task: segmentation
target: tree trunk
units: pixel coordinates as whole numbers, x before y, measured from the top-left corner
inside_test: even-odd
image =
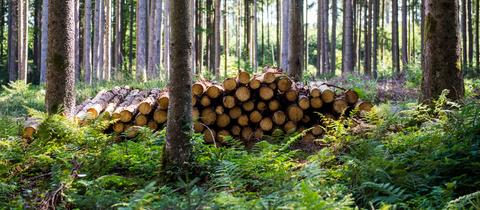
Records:
[[[408,31],[407,26],[408,28],[408,22],[407,18],[408,14],[407,5],[407,0],[402,0],[402,9],[401,7],[402,13],[402,39],[402,67],[405,72],[409,61],[408,60]]]
[[[329,5],[328,0],[323,0],[323,41],[323,59],[324,67],[323,71],[326,73],[329,72],[330,68],[330,67],[329,58],[330,60],[329,53],[329,48],[328,23],[329,23],[328,18],[329,20],[328,15]]]
[[[372,66],[373,76],[376,80],[377,79],[378,73],[377,67],[378,65],[378,54],[377,56],[378,50],[378,30],[379,20],[379,0],[373,0],[373,47],[372,56],[373,62]]]
[[[74,48],[75,40],[74,20],[75,0],[49,0],[48,35],[48,61],[46,89],[46,109],[49,114],[59,113],[61,110],[66,116],[71,116],[73,113],[75,105],[75,92],[74,88],[75,82],[75,52]]]
[[[151,16],[148,20],[153,21],[149,24],[149,28],[150,34],[149,32],[148,59],[147,76],[149,80],[153,79],[158,78],[159,74],[158,68],[160,64],[161,36],[161,30],[162,0],[159,0],[154,3],[151,8]]]
[[[3,17],[1,18],[0,19],[0,32],[1,30],[0,37],[0,57],[3,58],[4,54],[3,55],[4,48],[4,44],[3,46],[4,40],[4,35],[5,17],[5,13],[8,11],[4,8],[6,7],[5,3],[6,4],[8,0],[1,0],[0,3],[0,17]],[[0,64],[3,64],[3,60],[0,60]]]
[[[331,71],[334,75],[335,74],[336,68],[336,36],[337,18],[337,2],[336,0],[332,0],[332,20],[331,39],[331,54],[330,52],[331,59],[330,63],[331,67]]]
[[[448,98],[455,100],[463,98],[464,94],[464,87],[462,71],[457,64],[460,57],[458,48],[460,39],[458,31],[458,0],[426,0],[425,5],[426,26],[425,31],[425,67],[423,75],[422,90],[422,100],[427,102],[432,100],[439,96],[444,89],[448,89],[449,91]]]
[[[356,56],[356,61],[353,62],[357,62],[357,70],[359,74],[361,70],[362,52],[362,18],[365,19],[362,15],[362,11],[363,7],[362,3],[359,3],[358,16],[357,15],[358,23],[358,38],[357,45],[353,46],[357,48],[356,50],[355,48]],[[364,35],[365,37],[365,34]]]
[[[480,30],[480,1],[478,0],[476,0],[475,4],[476,8],[475,7],[476,13],[476,29],[475,27],[476,41],[475,46],[477,54],[476,55],[476,64],[477,72],[480,68]]]
[[[106,4],[105,9],[105,25],[104,44],[104,76],[104,80],[109,81],[110,81],[111,77],[111,71],[112,51],[111,40],[112,29],[111,25],[112,21],[111,13],[112,15],[111,7],[112,9],[112,4],[111,0],[105,0]]]
[[[221,8],[221,0],[215,0],[214,22],[214,33],[213,38],[214,56],[214,60],[213,64],[214,76],[215,74],[217,80],[219,79],[220,75],[220,38]]]
[[[75,0],[74,3],[74,20],[75,26],[74,31],[75,29],[75,45],[74,47],[75,53],[74,57],[75,61],[75,77],[77,81],[80,81],[81,74],[80,61],[81,58],[80,53],[80,37],[81,39],[80,30],[80,2],[79,0]]]
[[[317,3],[317,60],[316,79],[320,78],[321,74],[324,70],[323,53],[324,55],[323,48],[323,35],[324,37],[323,29],[324,25],[323,16],[323,10],[324,4],[323,6],[324,1],[322,0],[318,0]]]
[[[280,0],[276,0],[276,48],[274,58],[275,58],[276,66],[280,66],[280,33],[281,35],[280,29],[281,21],[280,4]]]
[[[472,21],[472,0],[467,0],[467,6],[468,30],[468,61],[469,65],[472,65],[473,63],[473,58],[474,50],[473,48],[474,44],[473,33],[473,29],[474,24]]]
[[[420,25],[421,31],[421,69],[424,70],[425,68],[425,31],[425,0],[421,0],[421,27]]]
[[[354,69],[352,57],[353,59],[353,28],[352,13],[353,15],[352,6],[352,0],[344,0],[344,24],[343,22],[344,39],[343,43],[344,43],[343,49],[344,55],[342,55],[342,73],[351,72],[353,72],[353,67]]]
[[[462,15],[461,20],[461,27],[462,41],[463,49],[462,47],[463,52],[462,61],[462,70],[465,72],[467,72],[468,60],[468,51],[467,28],[467,15],[466,0],[462,0],[461,6],[461,10],[460,11]]]
[[[121,67],[123,62],[122,45],[124,39],[123,34],[123,15],[123,0],[116,0],[115,5],[115,36],[114,43],[113,68],[115,72],[114,74],[119,71]]]
[[[294,81],[302,81],[303,77],[303,70],[302,66],[304,41],[303,38],[303,25],[302,21],[303,11],[303,0],[290,0],[291,7],[290,8],[290,12],[289,29],[291,29],[289,35],[290,43],[289,41],[288,62],[288,66],[289,74]]]
[[[228,40],[227,15],[228,10],[227,5],[227,0],[224,0],[223,13],[223,34],[224,56],[224,75],[225,79],[227,77],[227,73],[228,67],[227,68],[228,56]]]
[[[251,51],[251,64],[253,68],[254,73],[255,72],[257,71],[258,63],[257,55],[258,47],[258,18],[257,13],[258,9],[257,0],[253,0],[253,17],[252,15],[253,23],[252,33],[251,44],[252,42]]]
[[[165,147],[163,155],[163,163],[164,171],[169,171],[173,174],[169,174],[172,179],[185,174],[188,170],[190,159],[190,155],[191,145],[190,141],[192,133],[191,100],[191,53],[192,49],[190,37],[192,32],[190,8],[190,0],[169,0],[171,4],[170,17],[172,25],[171,31],[172,35],[171,45],[172,53],[171,59],[172,67],[172,73],[169,80],[170,84],[169,98],[170,98],[167,127],[167,134]]]
[[[41,47],[40,58],[41,56],[40,63],[40,82],[43,83],[46,81],[47,61],[48,38],[48,11],[49,7],[48,2],[50,0],[42,0],[42,10],[41,31]]]
[[[8,30],[8,65],[8,69],[9,81],[13,81],[17,80],[18,76],[18,61],[19,57],[18,54],[19,24],[19,12],[18,3],[14,0],[10,0],[9,5],[10,3],[9,9],[10,7],[8,25],[9,25]]]
[[[136,65],[136,79],[139,81],[146,81],[146,67],[147,45],[146,41],[147,37],[147,27],[146,23],[147,17],[147,0],[138,0],[137,3],[137,35],[136,39],[137,41],[137,45],[136,50],[137,48],[136,57],[137,62]]]
[[[130,14],[129,12],[130,17],[129,34],[129,72],[133,74],[133,37],[133,33],[134,29],[133,28],[135,15],[134,14],[134,0],[131,0],[130,3]]]
[[[290,9],[290,0],[282,0],[282,12],[281,16],[282,28],[281,35],[282,39],[281,48],[281,57],[280,61],[281,65],[280,66],[283,70],[287,72],[289,71],[288,66],[289,66],[288,62],[289,42],[289,30],[289,23],[290,13],[289,15]]]
[[[18,1],[19,20],[18,37],[18,51],[19,55],[18,58],[18,80],[21,80],[27,83],[27,73],[28,65],[27,67],[28,53],[28,0],[23,0],[25,1]]]
[[[393,75],[397,74],[397,76],[400,72],[399,53],[399,41],[398,34],[399,36],[398,29],[398,0],[392,0],[392,53],[393,71]]]
[[[164,60],[164,69],[166,77],[164,78],[169,78],[171,69],[170,56],[170,38],[171,32],[170,25],[171,21],[170,16],[170,1],[168,0],[166,1],[165,2],[165,15],[164,34],[165,38],[164,43],[164,56],[163,54]]]
[[[203,8],[200,0],[197,0],[196,3],[196,23],[195,27],[196,29],[200,29],[202,30],[195,31],[196,37],[195,53],[196,57],[196,66],[197,71],[195,72],[197,75],[201,75],[203,64],[203,36]]]
[[[33,5],[34,9],[34,13],[33,17],[34,21],[33,29],[33,64],[34,68],[31,75],[30,80],[31,83],[36,85],[40,84],[40,69],[41,39],[40,41],[41,37],[40,38],[41,32],[41,0],[34,0]],[[1,36],[3,36],[3,29],[2,31],[0,27]],[[1,38],[0,36],[0,45],[4,44],[1,42]],[[0,4],[0,9],[3,10],[3,6],[2,8]],[[0,15],[2,15],[2,12],[0,12]],[[3,19],[4,16],[0,16]],[[2,53],[0,51],[0,57]],[[1,51],[1,46],[0,49]]]
[[[365,35],[365,53],[364,74],[369,77],[370,77],[372,76],[371,65],[372,37],[372,12],[373,0],[369,0],[366,6],[368,8],[366,11],[365,18],[365,30],[366,28]]]

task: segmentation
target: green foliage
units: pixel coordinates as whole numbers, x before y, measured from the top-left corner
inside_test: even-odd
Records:
[[[38,208],[47,201],[55,200],[56,208],[101,209],[337,209],[371,208],[432,209],[474,209],[479,207],[480,165],[480,102],[470,98],[461,104],[449,102],[445,93],[431,105],[407,104],[381,104],[362,117],[369,126],[359,128],[358,120],[342,117],[338,120],[323,119],[327,131],[324,137],[315,141],[322,148],[308,153],[294,149],[304,133],[298,133],[286,136],[282,133],[277,133],[249,148],[232,138],[226,139],[230,146],[222,147],[204,144],[202,135],[195,135],[191,140],[193,145],[192,164],[197,170],[191,176],[179,177],[175,183],[165,183],[161,175],[161,160],[165,137],[165,130],[153,133],[147,128],[141,129],[135,138],[127,140],[123,135],[108,135],[103,132],[112,122],[100,120],[94,121],[89,126],[81,127],[58,115],[50,116],[36,110],[44,102],[38,97],[26,102],[23,97],[42,96],[41,89],[14,83],[2,90],[0,106],[9,107],[13,114],[0,117],[0,206],[7,208]],[[31,141],[22,140],[18,135],[22,122],[13,115],[23,116],[27,113],[44,121]],[[363,82],[361,97],[367,99],[373,96],[374,83],[364,82],[354,76],[347,75],[341,80],[352,85]],[[98,89],[115,85],[110,83],[99,86],[80,88],[79,97],[91,96]]]

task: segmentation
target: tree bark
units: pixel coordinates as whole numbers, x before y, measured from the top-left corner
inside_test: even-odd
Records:
[[[378,69],[377,71],[378,61],[378,54],[377,56],[378,50],[378,35],[379,15],[379,0],[373,0],[373,46],[372,57],[373,61],[372,65],[373,77],[376,79],[378,75]]]
[[[473,29],[474,24],[472,21],[472,0],[467,0],[467,6],[468,30],[468,61],[469,65],[472,65],[473,63],[473,58],[474,50],[473,45],[474,47],[473,31],[472,27]]]
[[[75,4],[74,0],[49,0],[48,35],[48,64],[46,88],[46,109],[49,114],[59,113],[62,110],[65,115],[70,116],[73,114],[75,103],[75,93],[74,89],[75,81],[75,48],[74,50],[75,39],[74,6]]]
[[[399,36],[398,29],[398,0],[392,0],[392,53],[393,71],[393,75],[397,74],[397,76],[400,72],[399,53],[399,41],[398,34]]]
[[[476,64],[477,72],[480,68],[480,29],[480,1],[478,0],[476,0],[475,4],[476,16],[476,26],[475,28],[476,40],[475,46],[476,50],[474,51],[478,52],[476,54],[475,60],[476,58]]]
[[[455,100],[463,98],[464,94],[464,87],[462,71],[458,63],[460,56],[459,45],[460,40],[458,27],[459,23],[458,14],[458,0],[425,0],[425,7],[426,26],[425,31],[425,68],[423,73],[422,92],[422,100],[428,102],[434,99],[440,95],[445,88],[450,91],[448,95],[449,98]]]
[[[303,11],[303,0],[290,0],[291,7],[290,8],[290,14],[289,27],[290,31],[289,35],[290,43],[289,41],[288,62],[288,66],[289,74],[293,80],[298,81],[302,81],[303,73],[303,68],[302,66],[304,41],[303,36],[303,25],[302,21]]]
[[[123,11],[123,0],[116,0],[115,9],[115,36],[114,43],[113,68],[115,72],[119,71],[123,63],[123,59],[122,44],[124,39],[123,34]]]
[[[342,55],[342,73],[351,72],[353,72],[354,67],[352,57],[353,59],[353,28],[352,13],[353,15],[352,6],[352,0],[344,0],[344,21],[343,25],[344,37],[343,43],[344,43],[343,49],[344,55]]]
[[[330,63],[331,67],[331,71],[334,75],[335,74],[336,68],[336,41],[337,37],[336,39],[337,16],[338,9],[337,6],[337,0],[332,0],[332,20],[331,39],[331,54],[330,52],[331,59]]]
[[[19,12],[19,20],[18,25],[19,23],[18,34],[19,32],[18,39],[18,54],[19,52],[18,61],[18,78],[16,79],[23,81],[27,84],[27,73],[28,65],[27,67],[28,61],[28,6],[28,0],[23,0],[25,1],[19,1],[17,2],[19,6],[18,8]]]
[[[10,3],[9,9],[10,7],[8,25],[9,25],[8,30],[8,65],[8,69],[9,81],[13,81],[17,80],[18,76],[18,58],[19,58],[18,54],[19,24],[19,18],[18,3],[14,0],[10,0],[9,5]]]
[[[171,21],[170,16],[170,1],[168,0],[165,3],[165,13],[164,36],[165,40],[164,41],[164,56],[163,54],[164,60],[164,64],[165,78],[169,78],[171,69],[170,56],[170,38],[171,32],[170,25]]]
[[[75,55],[74,57],[75,61],[75,77],[77,81],[80,81],[81,74],[80,61],[81,63],[80,48],[81,50],[80,45],[81,41],[80,40],[81,36],[80,31],[80,0],[75,0],[74,3],[74,17],[75,29],[74,27],[75,33],[75,47],[74,45]]]
[[[290,13],[289,15],[290,9],[289,11],[290,5],[290,0],[282,0],[282,11],[281,18],[282,22],[281,35],[282,39],[281,48],[280,53],[281,51],[281,57],[280,61],[281,65],[280,66],[283,70],[287,72],[289,71],[288,66],[289,66],[288,62],[289,42],[289,30],[289,23]]]
[[[137,44],[136,61],[137,59],[136,68],[136,79],[139,81],[146,81],[146,67],[147,45],[146,41],[147,37],[147,27],[146,23],[147,17],[147,0],[137,0],[137,34],[136,41],[137,39]]]
[[[190,8],[190,0],[169,0],[171,5],[170,18],[172,25],[171,31],[172,35],[171,45],[172,53],[171,59],[172,67],[172,73],[170,77],[170,88],[169,95],[170,101],[168,115],[166,144],[164,151],[163,162],[164,172],[166,168],[173,173],[171,178],[176,178],[180,175],[184,175],[188,170],[190,159],[190,155],[191,145],[190,141],[192,134],[191,99],[191,56],[192,46],[190,38],[192,30]]]
[[[103,77],[105,81],[110,81],[111,77],[111,73],[112,49],[111,41],[112,31],[112,18],[111,13],[112,15],[111,7],[112,9],[112,4],[111,0],[105,0],[106,5],[105,6],[105,31],[103,41],[104,39],[104,77]]]
[[[408,58],[408,21],[407,19],[408,15],[407,4],[407,0],[402,0],[402,9],[401,7],[402,13],[402,58],[402,63],[403,71],[406,71],[408,63],[409,63]]]
[[[152,5],[151,18],[149,19],[153,22],[149,26],[149,32],[150,30],[149,36],[148,55],[148,59],[147,76],[149,80],[153,79],[158,78],[159,74],[160,59],[161,43],[161,24],[162,18],[161,20],[162,12],[162,0],[158,0],[160,1],[155,1],[154,5]]]
[[[4,44],[3,46],[4,40],[4,34],[5,18],[5,14],[7,11],[5,8],[8,0],[1,0],[0,3],[0,17],[3,17],[1,18],[0,19],[0,32],[1,30],[0,37],[0,57],[2,57],[3,59],[4,54],[3,55],[4,48]],[[3,64],[3,60],[1,62],[0,60],[0,64]]]
[[[463,46],[462,48],[463,52],[462,61],[462,69],[465,73],[467,71],[468,61],[468,49],[467,30],[467,15],[466,0],[462,0],[461,6],[461,10],[460,11],[462,15],[461,18],[461,26],[462,42]]]
[[[48,7],[49,9],[48,1],[50,0],[42,0],[42,10],[41,31],[41,47],[40,58],[41,56],[40,63],[40,82],[43,83],[46,81],[47,61],[48,38]]]
[[[365,57],[364,70],[364,74],[369,77],[373,76],[372,75],[371,65],[372,47],[372,14],[373,0],[369,0],[367,5],[365,6],[369,9],[365,10],[367,11],[365,15],[366,18],[365,23],[365,30],[366,28],[365,35]]]
[[[217,80],[219,79],[220,75],[220,38],[221,8],[221,0],[215,0],[214,22],[214,29],[213,40],[214,54],[213,52],[214,57],[213,66],[214,74]]]
[[[32,54],[33,60],[33,65],[34,67],[30,77],[30,81],[31,83],[36,85],[40,84],[40,69],[41,39],[40,34],[41,36],[41,0],[34,0],[33,2],[34,12],[33,17],[34,21],[33,26],[33,56]],[[3,30],[1,30],[2,25],[0,27],[0,31],[2,34],[0,37],[0,45],[2,45],[1,38],[3,35]],[[0,11],[0,17],[4,17],[1,13]],[[3,10],[3,6],[2,8],[0,4],[0,9]],[[2,53],[0,51],[0,57]],[[1,46],[0,49],[1,51]]]

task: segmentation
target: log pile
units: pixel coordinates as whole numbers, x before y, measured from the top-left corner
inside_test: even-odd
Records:
[[[230,136],[247,141],[261,138],[265,135],[270,135],[277,129],[289,134],[310,128],[302,140],[309,142],[323,135],[325,131],[320,113],[326,117],[335,119],[344,114],[348,115],[355,108],[361,111],[369,111],[372,107],[371,103],[359,100],[358,94],[354,91],[323,83],[316,83],[309,85],[295,83],[278,69],[267,67],[262,74],[252,76],[246,72],[239,72],[237,77],[225,79],[222,84],[206,81],[198,81],[192,85],[192,116],[194,121],[193,128],[196,133],[203,133],[206,143],[223,142],[223,136]],[[99,92],[93,99],[88,100],[77,106],[74,119],[81,124],[100,117],[116,120],[110,128],[110,132],[123,133],[128,137],[134,137],[140,126],[148,127],[154,130],[162,128],[166,125],[169,100],[168,92],[160,89],[144,90],[133,89],[129,87],[116,87],[111,90]],[[31,121],[29,127],[25,127],[24,137],[31,137],[38,124]]]

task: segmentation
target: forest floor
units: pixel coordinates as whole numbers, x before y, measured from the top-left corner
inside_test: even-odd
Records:
[[[302,134],[272,136],[269,140],[260,142],[248,150],[236,140],[228,138],[231,147],[218,147],[204,144],[200,134],[193,137],[193,165],[198,169],[194,176],[179,177],[178,182],[165,184],[160,175],[162,150],[165,138],[165,130],[153,133],[146,128],[134,139],[127,140],[101,132],[111,122],[97,121],[88,126],[80,127],[60,116],[54,116],[46,119],[33,140],[27,141],[19,137],[23,121],[28,113],[44,118],[44,87],[31,86],[15,83],[0,89],[0,206],[7,208],[46,208],[54,206],[67,209],[109,209],[113,208],[130,209],[275,209],[279,208],[302,209],[404,208],[411,209],[480,209],[480,103],[478,91],[480,80],[466,80],[467,98],[463,101],[455,104],[442,97],[431,106],[417,104],[419,81],[407,76],[403,79],[371,81],[357,76],[347,76],[333,79],[329,82],[348,88],[357,88],[362,99],[373,101],[378,105],[361,120],[368,125],[359,130],[351,126],[354,119],[346,119],[330,122],[327,135],[315,141],[323,147],[312,153],[294,149]],[[103,84],[92,88],[79,84],[77,88],[77,97],[79,101],[94,95],[99,89],[110,88],[117,84]],[[145,88],[161,86],[161,81],[139,85]]]

